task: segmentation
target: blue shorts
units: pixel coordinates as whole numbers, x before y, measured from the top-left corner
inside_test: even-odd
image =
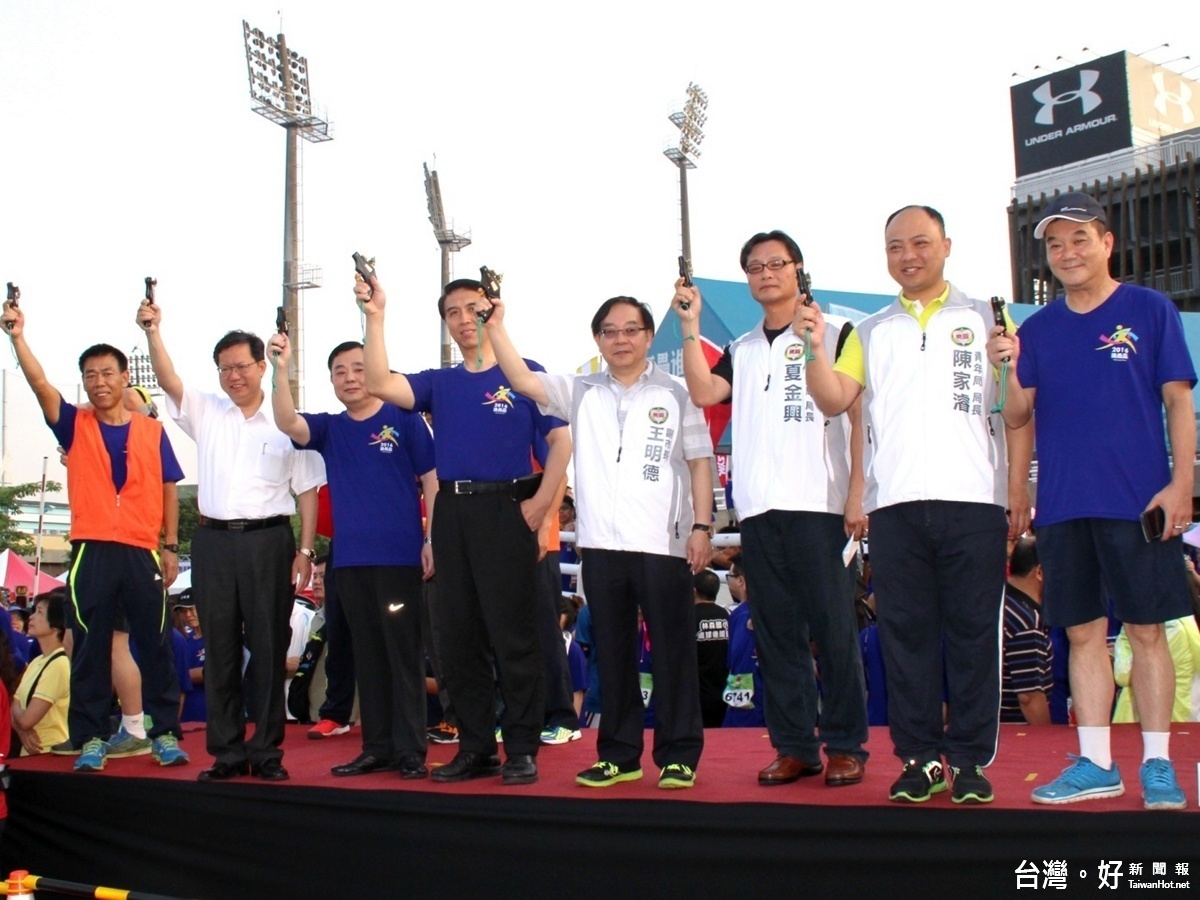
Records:
[[[1181,538],[1146,543],[1139,522],[1084,517],[1037,528],[1038,556],[1044,572],[1043,609],[1046,625],[1054,627],[1070,627],[1106,617],[1110,600],[1115,617],[1125,624],[1158,624],[1192,614],[1192,608],[1186,579]]]

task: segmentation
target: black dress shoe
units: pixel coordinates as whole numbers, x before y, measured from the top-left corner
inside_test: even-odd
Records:
[[[502,771],[499,756],[460,751],[451,762],[432,771],[431,780],[444,783],[463,781],[478,778],[498,775]]]
[[[269,759],[251,766],[251,774],[265,781],[284,781],[290,778],[289,774],[278,759]]]
[[[331,771],[334,776],[351,776],[367,774],[374,772],[392,770],[396,768],[396,764],[389,759],[384,759],[363,753],[349,763],[332,767]]]
[[[501,770],[502,780],[503,785],[518,785],[535,783],[538,779],[538,771],[535,758],[528,754],[516,754],[508,757]]]
[[[203,782],[228,780],[233,778],[250,774],[250,766],[248,762],[233,764],[218,761],[212,767],[202,770],[198,775],[197,780]]]
[[[398,767],[401,779],[406,780],[419,780],[428,777],[429,771],[422,758],[415,756],[408,756],[401,759]]]

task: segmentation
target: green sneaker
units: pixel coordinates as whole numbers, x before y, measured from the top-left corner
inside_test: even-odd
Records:
[[[676,763],[669,765],[662,769],[658,785],[659,789],[684,789],[694,787],[696,776],[694,770],[685,765]]]
[[[981,766],[976,765],[966,769],[952,767],[952,800],[955,804],[972,803],[984,804],[993,802],[994,796],[990,782],[983,773]]]
[[[890,788],[889,799],[898,802],[920,803],[929,800],[933,794],[944,792],[947,788],[943,767],[939,761],[935,760],[922,764],[910,759],[905,765],[901,775]]]
[[[122,726],[118,731],[107,743],[107,757],[112,758],[120,758],[143,755],[151,753],[151,741],[149,737],[138,738],[130,733]]]
[[[643,777],[642,769],[623,770],[616,764],[600,761],[577,775],[576,780],[577,784],[590,787],[607,787],[620,782],[638,780]]]

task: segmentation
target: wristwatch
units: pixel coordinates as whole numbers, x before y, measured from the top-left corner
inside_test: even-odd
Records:
[[[317,555],[315,550],[311,548],[300,548],[297,552],[303,555],[311,561],[309,562],[315,561]]]
[[[176,543],[172,543],[170,544],[164,544],[162,549],[165,551],[170,552],[177,555],[179,554],[179,545]]]
[[[712,535],[712,526],[696,523],[692,526],[692,532],[699,531],[706,533],[710,538]]]

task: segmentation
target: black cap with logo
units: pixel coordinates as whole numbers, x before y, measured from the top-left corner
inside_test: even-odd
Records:
[[[1039,240],[1043,238],[1046,228],[1052,220],[1061,219],[1082,223],[1098,220],[1107,226],[1107,216],[1102,206],[1090,195],[1080,192],[1071,192],[1056,197],[1047,206],[1034,231],[1035,238]]]

